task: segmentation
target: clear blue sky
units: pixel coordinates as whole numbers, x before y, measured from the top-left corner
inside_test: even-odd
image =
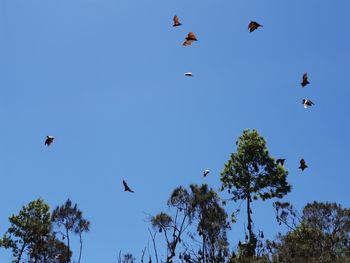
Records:
[[[166,202],[172,190],[179,185],[207,183],[216,190],[220,187],[219,175],[235,146],[235,141],[245,128],[256,128],[266,139],[270,153],[277,158],[285,158],[293,190],[284,200],[292,201],[299,209],[312,200],[337,202],[350,207],[348,162],[350,157],[349,90],[350,35],[347,27],[350,4],[348,0],[329,1],[309,0],[282,1],[278,0],[219,0],[166,1],[162,0],[0,0],[0,172],[1,176],[0,207],[0,235],[9,227],[8,217],[30,201],[42,197],[52,208],[70,198],[77,203],[91,223],[91,232],[84,236],[83,263],[115,262],[119,250],[132,252],[139,259],[140,251],[149,242],[147,215],[167,211]],[[279,231],[270,202],[253,204],[255,229],[263,229],[269,239]],[[243,217],[233,228],[229,235],[230,241],[243,239]],[[189,31],[194,31],[199,41],[185,48],[181,45]],[[252,33],[248,33],[247,26],[252,19],[265,26]],[[300,85],[303,72],[308,72],[311,84],[303,90]],[[305,110],[300,102],[304,97],[315,101],[315,106]],[[136,194],[124,193],[121,182],[124,177]],[[183,25],[177,28],[172,28],[172,18],[177,13]],[[304,158],[309,166],[302,174],[298,169],[300,158]],[[0,262],[10,262],[10,252],[0,251]],[[57,138],[49,148],[44,146],[46,134]],[[210,176],[204,180],[201,176],[205,168],[212,170]],[[182,76],[187,71],[193,71],[193,79]],[[231,202],[227,207],[229,212],[238,206]]]

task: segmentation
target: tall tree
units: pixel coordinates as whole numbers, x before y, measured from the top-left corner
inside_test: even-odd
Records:
[[[231,196],[233,201],[245,200],[247,208],[247,219],[248,241],[246,248],[246,256],[250,257],[255,255],[256,243],[257,240],[254,234],[252,226],[252,210],[251,205],[252,201],[260,199],[264,200],[276,197],[281,198],[289,192],[291,188],[287,181],[287,171],[280,165],[276,164],[275,160],[269,155],[264,138],[260,136],[256,130],[251,130],[245,130],[236,143],[237,147],[237,152],[231,154],[231,157],[225,165],[224,170],[221,174],[222,190],[226,189]]]
[[[61,206],[57,206],[52,213],[52,221],[57,228],[59,233],[61,234],[63,238],[67,240],[67,256],[70,252],[70,233],[79,234],[80,245],[79,256],[78,263],[81,259],[82,247],[82,232],[89,232],[90,222],[83,218],[82,211],[79,210],[76,203],[73,207],[71,200],[69,198],[65,203],[65,204]],[[70,257],[66,257],[68,262],[70,262]],[[62,227],[64,232],[60,231]]]
[[[198,220],[197,229],[198,234],[202,237],[202,247],[200,250],[200,254],[198,257],[199,262],[207,263],[212,262],[219,263],[224,262],[228,256],[228,248],[227,231],[230,227],[230,224],[227,219],[227,213],[220,205],[220,201],[218,195],[213,189],[209,189],[207,185],[205,184],[200,186],[196,185],[190,185],[191,192],[190,197],[191,206],[193,209],[193,217]]]
[[[230,226],[227,220],[227,214],[224,209],[220,206],[220,200],[216,192],[205,184],[200,186],[196,185],[190,185],[190,191],[181,186],[176,188],[172,193],[168,201],[168,206],[175,209],[174,217],[163,212],[151,218],[152,226],[165,234],[164,235],[168,247],[167,262],[172,262],[179,244],[182,243],[183,250],[179,253],[179,257],[182,261],[189,262],[199,262],[206,263],[213,262],[218,263],[225,262],[228,256],[228,242],[226,233]],[[197,234],[190,231],[186,231],[191,240],[196,240],[192,246],[183,241],[185,237],[183,234],[191,224],[196,226]],[[197,241],[198,235],[201,241]]]
[[[60,262],[59,259],[62,252],[66,250],[66,246],[56,238],[52,231],[51,220],[51,216],[49,211],[49,207],[42,199],[38,199],[31,202],[26,206],[23,206],[18,215],[12,215],[9,219],[11,226],[6,232],[0,242],[0,246],[1,246],[7,249],[12,249],[13,258],[13,262],[19,263],[22,262]],[[70,257],[70,250],[67,256]]]
[[[153,227],[164,233],[167,245],[167,262],[171,262],[176,254],[176,250],[177,246],[182,240],[182,236],[184,232],[191,223],[191,214],[190,210],[192,209],[189,204],[190,204],[190,197],[187,190],[180,186],[173,191],[168,201],[168,206],[175,209],[175,214],[173,217],[163,212],[151,218],[151,223]]]

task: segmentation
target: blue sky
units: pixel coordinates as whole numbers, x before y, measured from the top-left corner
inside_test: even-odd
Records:
[[[30,201],[41,197],[53,208],[69,198],[79,206],[91,223],[91,232],[84,237],[83,263],[115,262],[119,250],[133,252],[138,260],[142,248],[149,242],[147,215],[167,211],[166,202],[172,190],[179,185],[207,183],[216,190],[220,187],[219,175],[235,146],[235,141],[245,128],[255,128],[265,137],[271,156],[286,158],[286,165],[293,190],[284,200],[291,201],[299,209],[312,200],[338,202],[349,208],[349,175],[345,166],[349,160],[350,135],[348,100],[350,93],[348,85],[350,53],[350,36],[346,27],[350,2],[346,0],[333,1],[223,0],[164,1],[108,0],[0,0],[0,112],[1,116],[0,147],[1,186],[0,233],[4,233],[8,227],[8,217]],[[264,230],[268,238],[273,238],[281,230],[275,221],[271,202],[253,204],[255,228]],[[233,226],[229,236],[232,244],[243,238],[244,217]],[[199,41],[185,48],[181,45],[190,30],[195,33]],[[265,26],[251,34],[246,28],[251,19]],[[303,90],[300,85],[303,72],[308,72],[311,84]],[[127,181],[136,194],[123,193],[121,179]],[[310,98],[316,105],[305,110],[300,102],[304,98]],[[310,168],[301,173],[298,169],[300,158],[305,159]],[[176,13],[183,25],[177,28],[172,28],[172,18]],[[46,134],[57,138],[49,148],[44,146]],[[0,262],[10,262],[11,254],[1,250]],[[210,177],[202,179],[202,171],[207,168],[211,170]],[[227,207],[228,213],[238,206],[231,202]],[[193,72],[193,79],[182,76],[187,71]]]

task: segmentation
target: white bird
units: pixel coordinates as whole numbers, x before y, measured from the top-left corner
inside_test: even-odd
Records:
[[[204,169],[203,176],[206,177],[210,172],[207,168],[205,171]]]
[[[303,99],[302,101],[302,105],[303,104],[305,109],[315,104],[310,100],[308,99]]]
[[[193,76],[192,72],[186,72],[184,75],[186,76],[193,77]]]

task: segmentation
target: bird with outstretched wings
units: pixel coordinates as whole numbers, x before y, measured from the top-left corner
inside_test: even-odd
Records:
[[[308,99],[303,99],[302,101],[302,105],[303,104],[305,109],[312,106],[313,105],[315,104],[310,100]]]
[[[258,23],[259,22],[254,21],[251,21],[248,26],[249,31],[252,32],[259,28],[260,27],[261,27],[263,26]]]
[[[192,42],[197,41],[198,41],[194,33],[193,32],[189,32],[187,37],[185,39],[185,43],[184,41],[183,46],[187,46],[192,44]]]
[[[133,193],[135,192],[130,188],[125,180],[123,180],[124,190],[125,191],[127,191]]]
[[[210,173],[209,169],[205,169],[207,170],[204,170],[203,175],[205,177]]]

